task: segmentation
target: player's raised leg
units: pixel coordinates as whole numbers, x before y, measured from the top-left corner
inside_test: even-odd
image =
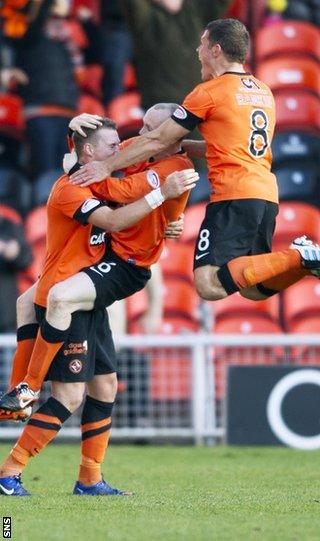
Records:
[[[49,291],[46,315],[41,324],[28,366],[28,370],[23,377],[23,382],[14,388],[11,392],[4,395],[0,401],[0,406],[3,410],[16,411],[26,407],[34,402],[38,399],[40,390],[46,374],[54,358],[68,337],[72,317],[72,313],[78,310],[83,310],[87,311],[93,308],[96,292],[93,283],[85,273],[79,273],[53,286]]]

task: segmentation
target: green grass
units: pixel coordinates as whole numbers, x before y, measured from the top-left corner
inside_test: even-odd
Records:
[[[104,468],[105,477],[114,486],[134,490],[135,496],[129,498],[77,497],[71,495],[79,458],[79,448],[75,445],[58,445],[50,447],[40,456],[32,460],[24,475],[24,485],[37,496],[29,498],[0,497],[1,516],[12,516],[13,528],[12,540],[21,541],[74,541],[125,541],[190,541],[250,540],[291,541],[320,540],[320,513],[319,452],[301,452],[278,448],[237,448],[155,447],[111,446]],[[9,445],[0,445],[0,458],[9,450]]]

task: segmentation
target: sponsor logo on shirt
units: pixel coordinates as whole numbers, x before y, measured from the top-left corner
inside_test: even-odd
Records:
[[[160,185],[160,179],[157,173],[153,170],[149,170],[146,175],[149,185],[154,189],[158,188]]]
[[[103,233],[97,234],[92,234],[90,238],[90,245],[94,246],[95,245],[100,245],[104,243],[105,243],[105,237],[106,233],[104,231]]]
[[[181,106],[180,106],[174,111],[173,116],[175,117],[182,120],[187,118],[187,113],[185,109]]]

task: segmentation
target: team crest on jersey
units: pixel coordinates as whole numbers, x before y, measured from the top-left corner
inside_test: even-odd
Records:
[[[187,118],[187,113],[185,109],[181,106],[177,106],[179,107],[174,111],[173,116],[177,118],[182,120]]]
[[[78,359],[73,359],[69,364],[69,370],[74,374],[79,374],[81,371],[83,367],[82,362]]]
[[[88,199],[82,204],[81,208],[81,212],[85,214],[86,213],[94,208],[100,204],[100,202],[96,199]]]
[[[157,173],[153,170],[149,170],[146,175],[149,185],[154,189],[158,188],[160,185],[160,179]]]

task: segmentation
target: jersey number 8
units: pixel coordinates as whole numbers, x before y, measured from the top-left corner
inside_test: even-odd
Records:
[[[249,150],[252,155],[257,158],[263,157],[265,154],[269,145],[267,130],[269,123],[268,118],[265,112],[257,109],[252,112],[251,117],[251,127],[252,129],[249,140]]]

